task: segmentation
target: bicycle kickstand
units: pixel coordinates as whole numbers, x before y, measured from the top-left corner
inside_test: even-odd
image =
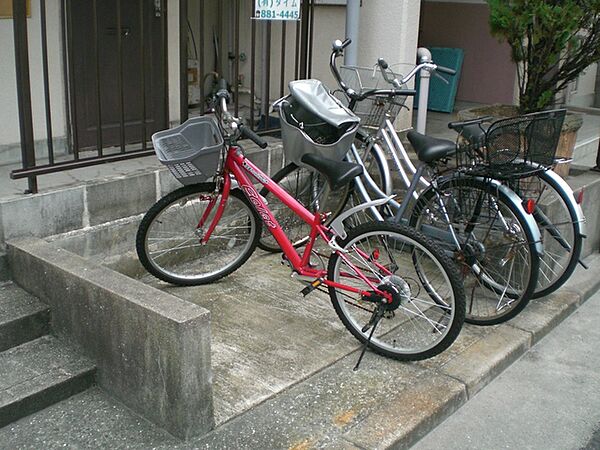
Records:
[[[363,327],[361,331],[365,332],[371,329],[371,331],[367,340],[364,344],[360,355],[356,365],[352,371],[357,371],[373,335],[378,324],[383,317],[386,310],[378,305],[370,319],[368,323]]]

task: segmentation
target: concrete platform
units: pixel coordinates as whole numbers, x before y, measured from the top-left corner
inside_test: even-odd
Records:
[[[247,405],[230,401],[248,394],[235,392],[219,401],[223,412],[239,407],[240,414],[225,421],[207,435],[184,442],[179,441],[146,422],[101,392],[89,391],[28,417],[0,430],[0,447],[8,443],[14,448],[37,448],[88,447],[90,442],[105,446],[137,448],[268,449],[307,449],[318,448],[351,449],[408,448],[452,414],[565,318],[600,287],[600,255],[587,259],[593,269],[586,271],[579,268],[569,283],[551,297],[535,300],[514,320],[507,324],[484,328],[467,326],[455,344],[446,352],[431,360],[418,363],[399,363],[368,352],[358,372],[352,371],[359,351],[350,342],[344,343],[346,331],[327,324],[326,304],[308,307],[309,300],[286,297],[293,292],[280,288],[276,299],[254,295],[264,287],[256,283],[253,287],[239,279],[219,283],[223,297],[200,291],[196,288],[163,288],[171,293],[201,303],[214,314],[215,352],[223,352],[228,338],[216,331],[227,324],[229,338],[236,342],[241,352],[229,360],[238,362],[247,393],[257,391],[255,406],[242,412]],[[230,296],[235,289],[244,289],[251,293],[234,305]],[[269,393],[278,381],[285,378],[287,373],[288,379],[278,393]],[[222,384],[220,390],[215,389],[215,397],[225,394],[228,387]],[[314,341],[323,334],[333,341],[333,348],[327,340]],[[238,370],[229,368],[229,376]]]

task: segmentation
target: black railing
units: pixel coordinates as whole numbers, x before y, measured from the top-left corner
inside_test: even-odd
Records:
[[[122,9],[131,7],[132,0],[115,0],[115,26],[101,28],[99,14],[106,0],[93,0],[83,3],[76,0],[60,0],[60,35],[63,47],[62,74],[64,81],[66,116],[65,123],[66,151],[57,153],[53,131],[52,103],[62,101],[62,96],[53,94],[49,79],[47,9],[46,0],[39,0],[41,43],[41,69],[43,86],[47,155],[36,155],[34,133],[29,59],[31,44],[28,40],[26,0],[13,0],[15,62],[17,81],[22,168],[11,171],[11,179],[28,178],[28,192],[37,193],[37,176],[67,170],[150,155],[154,153],[149,140],[152,131],[169,126],[166,13],[163,0],[139,0],[138,23],[125,23]],[[277,97],[283,95],[287,79],[310,77],[311,68],[312,31],[314,20],[314,0],[301,0],[301,22],[259,22],[242,15],[255,0],[227,0],[218,2],[219,13],[230,12],[233,36],[228,43],[228,60],[233,64],[228,76],[235,100],[235,113],[239,115],[241,90],[240,79],[240,29],[244,24],[250,35],[250,86],[244,88],[249,94],[249,111],[246,118],[252,127],[261,132],[272,131],[278,125],[269,119],[268,106],[272,100],[271,81],[279,77]],[[188,28],[191,32],[187,3],[196,2],[200,12],[198,16],[199,44],[197,49],[199,90],[201,109],[208,94],[206,80],[211,71],[207,71],[207,53],[204,48],[205,39],[211,39],[209,27],[205,26],[205,18],[209,13],[203,0],[179,0],[179,21],[180,37],[179,48],[180,120],[188,118]],[[79,23],[72,13],[76,6],[81,13],[82,3],[91,26],[84,30],[89,47],[85,53],[91,78],[87,78],[86,90],[81,90],[84,81],[79,75],[82,62],[75,57],[82,37],[75,27]],[[116,46],[110,50],[116,59],[116,73],[110,83],[101,83],[104,62],[101,58],[109,31],[116,39]],[[124,78],[124,71],[132,64],[128,57],[132,44],[138,53],[137,57],[141,67],[133,95]],[[158,56],[144,46],[156,30],[148,29],[148,14],[155,18],[162,50]],[[154,92],[156,81],[145,69],[157,63],[161,69],[163,86],[158,100]],[[113,125],[106,122],[106,97],[114,98],[115,119]],[[164,115],[153,121],[148,118],[156,107],[157,101],[164,109]],[[294,49],[294,61],[285,53],[289,39]],[[281,36],[279,44],[271,43],[271,34],[275,29]],[[130,99],[135,94],[137,110],[132,118]],[[133,45],[129,33],[134,27],[139,40]],[[279,55],[279,64],[272,64],[271,54]],[[261,27],[262,42],[257,42],[257,27]],[[257,93],[260,97],[260,109],[256,105]],[[95,135],[83,137],[81,130]],[[221,71],[228,64],[221,60]],[[82,127],[82,116],[89,122]],[[286,73],[287,66],[295,68]]]

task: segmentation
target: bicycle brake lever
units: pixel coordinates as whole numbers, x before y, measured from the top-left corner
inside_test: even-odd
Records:
[[[435,71],[433,71],[433,73],[437,78],[441,79],[444,83],[448,85],[450,84],[449,81],[437,72]]]

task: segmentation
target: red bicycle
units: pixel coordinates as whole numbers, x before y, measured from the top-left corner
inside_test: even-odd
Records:
[[[459,274],[451,260],[431,241],[411,228],[380,222],[367,223],[350,230],[345,229],[343,219],[360,209],[375,206],[386,200],[381,200],[358,206],[342,214],[326,227],[326,213],[310,211],[272,180],[245,156],[236,139],[244,136],[263,148],[267,143],[227,112],[228,91],[222,88],[217,94],[216,120],[206,117],[191,120],[177,129],[156,134],[155,146],[160,159],[164,149],[193,158],[217,151],[217,170],[212,182],[196,182],[178,189],[162,198],[145,214],[138,231],[136,241],[137,252],[144,267],[157,278],[178,285],[200,285],[218,280],[239,268],[253,254],[263,226],[267,227],[283,250],[284,257],[293,271],[302,278],[311,280],[302,291],[305,296],[316,289],[327,289],[336,312],[348,330],[363,344],[379,354],[401,360],[417,360],[434,356],[449,347],[460,332],[465,313],[464,293]],[[305,245],[297,251],[251,180],[262,185],[311,228]],[[363,171],[359,165],[331,160],[317,155],[305,155],[301,160],[325,175],[331,185],[338,187],[350,182]],[[323,240],[331,251],[327,267],[314,249],[318,239]],[[173,172],[195,180],[207,176],[185,167],[170,167]],[[194,157],[185,152],[185,146],[203,139],[203,151],[194,150]],[[194,162],[199,167],[211,166],[207,159]]]

